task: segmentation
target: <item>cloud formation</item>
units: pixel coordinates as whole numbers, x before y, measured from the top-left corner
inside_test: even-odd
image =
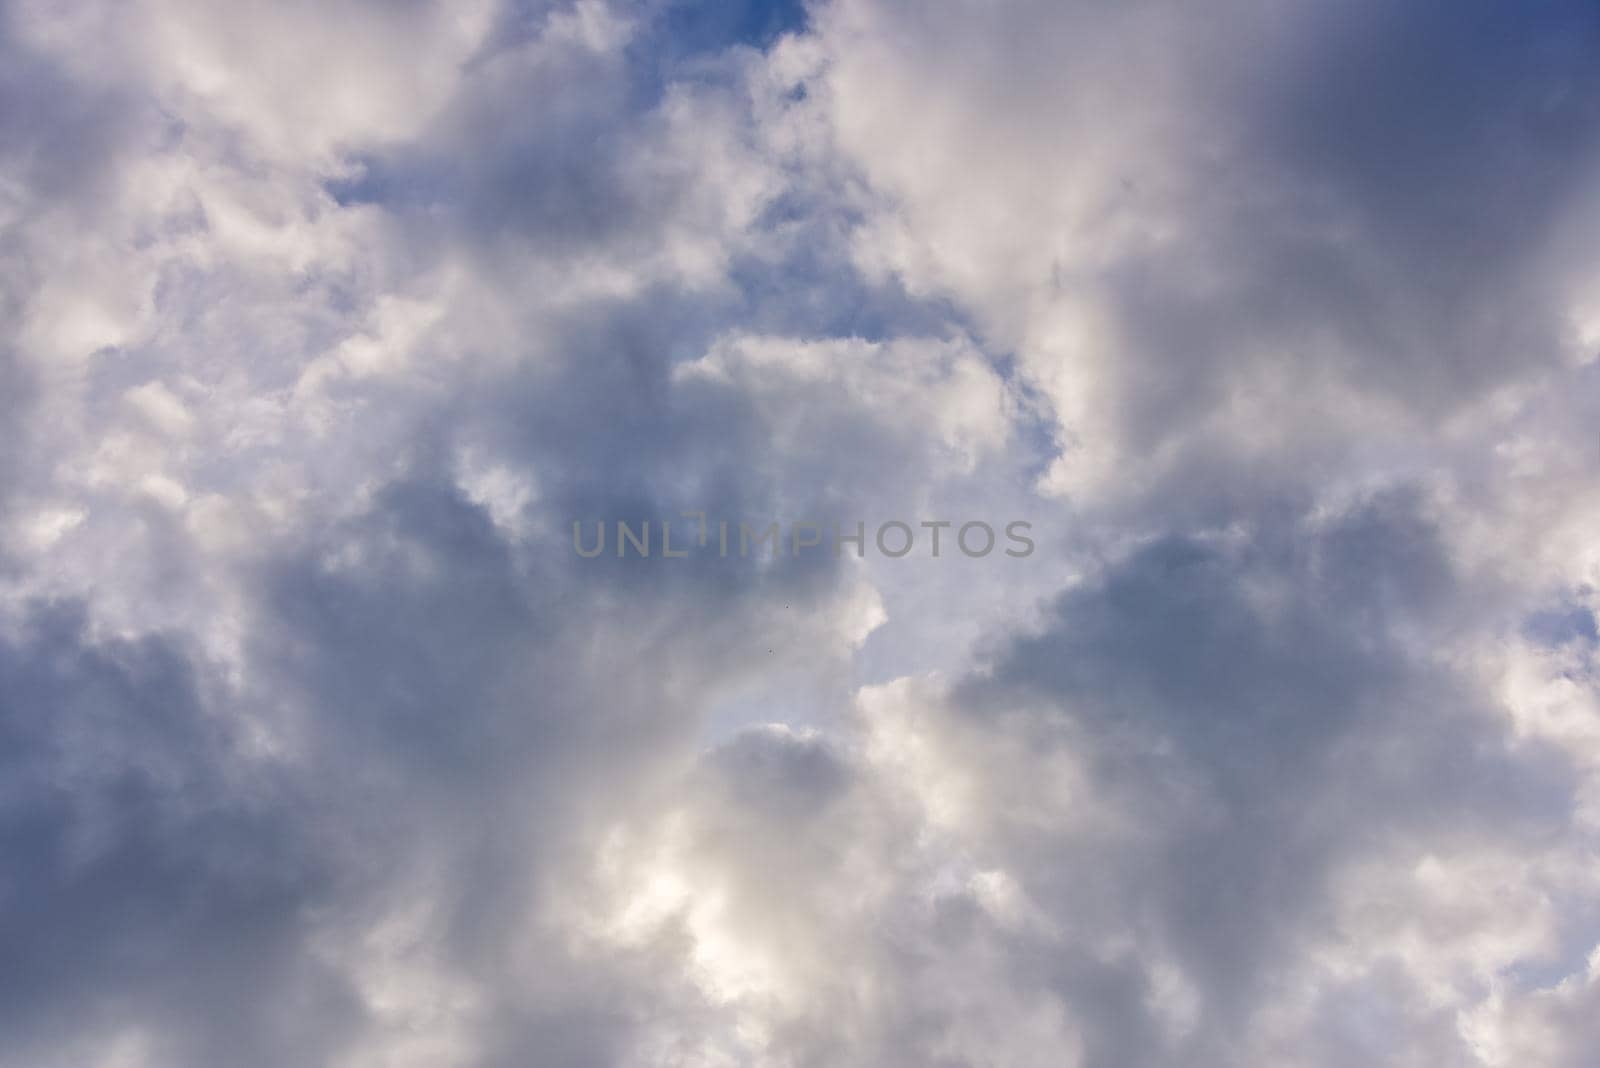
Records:
[[[1600,1039],[1600,548],[1600,17],[1590,3],[1122,4],[868,0],[697,6],[672,0],[242,3],[0,0],[0,961],[0,1066],[649,1066],[1585,1065]],[[1039,548],[1026,559],[810,554],[579,557],[572,522],[684,523],[685,511],[767,525],[1028,519]]]

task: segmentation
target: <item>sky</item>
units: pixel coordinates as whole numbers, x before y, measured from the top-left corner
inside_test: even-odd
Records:
[[[1600,13],[1590,1],[784,0],[0,0],[0,1068],[1369,1068],[1590,1068],[1600,1043]],[[716,552],[718,523],[781,528],[777,551]],[[653,553],[618,552],[617,523],[654,529]],[[993,553],[960,550],[966,524],[997,532]],[[916,539],[898,558],[874,536],[896,522]]]

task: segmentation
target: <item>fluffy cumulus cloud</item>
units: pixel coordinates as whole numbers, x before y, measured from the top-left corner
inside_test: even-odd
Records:
[[[0,1067],[23,1068],[593,1066],[597,1068],[1367,1065],[1579,1068],[1600,1050],[1600,22],[1592,2],[1310,3],[562,0],[0,1]],[[650,557],[626,549],[617,524],[655,535]]]

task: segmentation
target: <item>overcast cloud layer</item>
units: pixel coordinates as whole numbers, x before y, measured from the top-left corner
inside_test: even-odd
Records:
[[[0,1065],[4,1068],[668,1068],[1590,1067],[1600,1047],[1600,18],[1593,2],[1275,2],[479,0],[0,0]],[[823,520],[824,547],[795,556],[579,557],[571,522],[676,520],[686,510],[753,524]],[[869,539],[888,520],[1031,521],[1032,556],[928,554],[888,559]],[[869,524],[867,553],[829,551],[833,521]]]

